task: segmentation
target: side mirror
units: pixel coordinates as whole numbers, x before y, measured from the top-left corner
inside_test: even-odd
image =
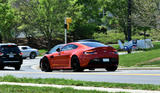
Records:
[[[60,52],[60,48],[57,48],[56,51],[59,52]]]

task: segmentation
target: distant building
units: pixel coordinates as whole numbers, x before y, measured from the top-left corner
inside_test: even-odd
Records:
[[[23,33],[25,32],[21,32],[21,34],[20,32],[16,38],[26,38],[25,34]]]

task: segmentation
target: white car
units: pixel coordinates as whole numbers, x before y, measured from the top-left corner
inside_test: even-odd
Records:
[[[22,57],[25,58],[29,57],[30,59],[34,59],[35,57],[39,55],[39,51],[36,49],[32,48],[28,46],[18,46],[21,52],[23,53]]]

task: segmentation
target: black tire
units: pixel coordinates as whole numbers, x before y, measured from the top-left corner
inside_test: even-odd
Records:
[[[108,71],[116,71],[118,67],[119,66],[109,66],[105,69]]]
[[[16,70],[20,70],[21,66],[22,65],[18,65],[14,67],[15,69]]]
[[[51,70],[50,65],[48,61],[46,60],[40,62],[40,67],[41,71],[48,72],[52,72],[52,68]]]
[[[71,66],[73,70],[73,72],[83,72],[84,69],[80,67],[80,65],[79,60],[77,56],[73,56],[71,60]]]
[[[91,68],[88,70],[90,70],[94,71],[95,69],[96,68]]]
[[[0,66],[0,70],[3,70],[4,68],[4,66]]]
[[[31,52],[30,55],[30,59],[35,59],[36,55],[36,53],[35,52]]]

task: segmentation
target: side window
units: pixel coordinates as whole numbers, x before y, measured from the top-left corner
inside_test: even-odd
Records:
[[[71,45],[72,49],[74,49],[78,48],[78,46],[73,44]]]
[[[65,51],[69,50],[76,49],[78,46],[71,44],[69,45],[67,45],[62,48],[61,51]]]
[[[61,50],[61,51],[65,51],[70,50],[72,49],[70,45],[68,45],[64,46]]]
[[[49,53],[53,53],[57,51],[55,50],[61,47],[60,46],[56,46],[52,48],[49,52]]]
[[[26,50],[28,48],[26,47],[22,47],[23,50]]]

